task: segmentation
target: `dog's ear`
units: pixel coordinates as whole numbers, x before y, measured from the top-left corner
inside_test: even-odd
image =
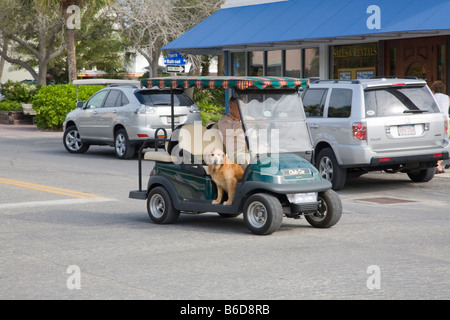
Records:
[[[224,151],[223,153],[223,163],[226,164],[231,164],[232,162],[228,157],[226,153]]]

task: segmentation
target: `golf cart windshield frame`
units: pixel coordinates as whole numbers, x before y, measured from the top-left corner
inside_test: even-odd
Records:
[[[297,88],[295,89],[236,90],[236,96],[238,100],[242,124],[246,139],[247,147],[251,154],[251,158],[257,158],[261,155],[284,153],[298,153],[312,150],[312,142],[306,122],[306,117],[303,109],[300,95]]]

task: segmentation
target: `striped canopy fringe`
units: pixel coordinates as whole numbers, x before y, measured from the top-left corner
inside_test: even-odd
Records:
[[[251,89],[260,89],[273,88],[277,89],[290,88],[292,89],[300,87],[306,88],[309,83],[309,79],[302,79],[283,77],[162,77],[158,78],[141,79],[141,87],[151,88],[156,86],[160,88],[182,88],[186,89],[191,87],[204,88],[209,88],[213,89],[219,87],[226,89],[235,88],[242,90]]]

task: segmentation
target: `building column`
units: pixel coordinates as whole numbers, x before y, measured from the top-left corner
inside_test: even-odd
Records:
[[[320,44],[319,47],[319,75],[320,79],[329,79],[330,77],[330,58],[329,54],[330,50],[330,46],[327,44]]]

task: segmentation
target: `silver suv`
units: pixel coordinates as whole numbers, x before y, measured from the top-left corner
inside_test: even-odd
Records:
[[[171,133],[171,89],[138,89],[135,85],[121,85],[110,86],[97,92],[86,102],[77,102],[77,109],[68,114],[63,125],[64,130],[63,143],[69,153],[83,153],[87,151],[90,145],[106,145],[113,146],[116,156],[121,159],[128,159],[134,157],[142,144],[146,139],[155,137],[155,131],[159,128],[165,128],[168,137]],[[174,89],[174,125],[201,121],[200,111],[197,105],[181,90]],[[159,130],[158,135],[164,133]]]
[[[339,80],[321,80],[311,83],[309,87],[303,94],[303,102],[315,149],[314,162],[322,177],[332,182],[334,191],[341,189],[345,184],[347,176],[359,176],[370,171],[381,170],[391,173],[405,172],[413,182],[428,182],[434,177],[437,160],[448,159],[449,155],[448,124],[425,81],[414,79],[397,79]]]

